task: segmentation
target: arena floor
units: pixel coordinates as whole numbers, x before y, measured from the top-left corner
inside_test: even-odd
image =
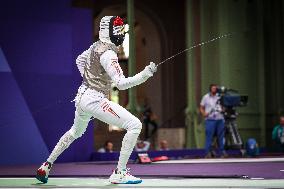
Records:
[[[48,183],[44,184],[39,183],[34,177],[35,171],[39,165],[21,166],[0,166],[0,188],[284,188],[284,157],[278,157],[276,158],[238,158],[216,159],[201,159],[173,160],[158,162],[150,164],[128,164],[132,171],[133,175],[141,177],[144,181],[140,184],[134,185],[118,185],[110,184],[107,179],[117,162],[89,162],[56,164],[53,168]]]
[[[118,185],[110,184],[106,178],[51,178],[47,184],[40,184],[36,179],[32,178],[0,178],[0,184],[2,188],[95,188],[158,188],[196,188],[284,188],[284,179],[264,179],[260,180],[256,179],[191,179],[169,178],[160,179],[148,178],[142,180],[144,181],[140,184],[134,185]]]

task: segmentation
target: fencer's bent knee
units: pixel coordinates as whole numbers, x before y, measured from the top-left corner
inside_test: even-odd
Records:
[[[138,118],[134,117],[136,118],[132,119],[128,128],[127,131],[130,132],[137,134],[141,134],[140,133],[142,129],[142,124],[141,122]]]
[[[70,130],[71,135],[76,139],[82,136],[85,132],[88,125],[89,119],[90,118],[87,118],[85,119],[79,116],[76,116],[74,122],[74,123]]]

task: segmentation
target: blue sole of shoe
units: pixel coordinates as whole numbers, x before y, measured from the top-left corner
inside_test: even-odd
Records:
[[[142,180],[137,180],[139,181],[130,181],[122,183],[111,182],[113,183],[111,184],[137,184],[142,183]]]
[[[124,184],[138,184],[142,182],[142,180],[137,180],[139,181],[129,181]]]

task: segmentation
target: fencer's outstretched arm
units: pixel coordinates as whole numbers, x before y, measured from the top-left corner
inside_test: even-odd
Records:
[[[134,76],[125,78],[125,77],[121,68],[118,62],[118,58],[116,53],[113,51],[109,50],[107,51],[101,55],[100,60],[101,64],[105,70],[114,82],[119,90],[124,90],[140,84],[144,82],[153,75],[154,72],[156,72],[157,68],[155,64],[151,62],[150,65],[146,66],[144,70],[135,75]]]

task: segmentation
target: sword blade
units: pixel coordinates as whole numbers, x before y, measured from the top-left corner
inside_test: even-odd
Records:
[[[161,65],[167,61],[170,61],[168,60],[172,59],[177,56],[187,51],[189,51],[200,46],[203,46],[204,45],[220,39],[223,38],[225,38],[233,35],[233,33],[227,33],[229,34],[225,34],[214,38],[200,43],[185,49],[173,55],[168,58],[157,64],[157,67]]]

